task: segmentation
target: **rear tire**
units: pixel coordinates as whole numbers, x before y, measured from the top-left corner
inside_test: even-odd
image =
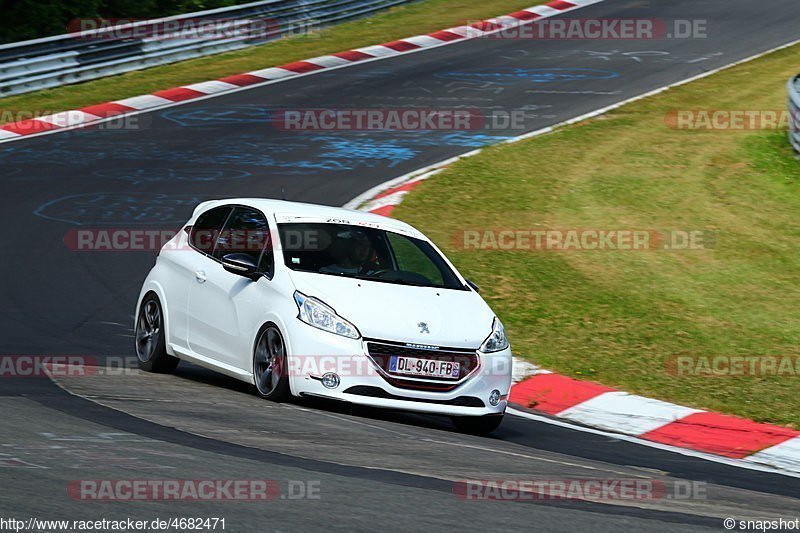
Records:
[[[457,430],[461,432],[476,435],[488,435],[499,427],[505,415],[501,414],[499,415],[471,416],[459,416],[451,417],[453,423]]]
[[[286,350],[286,346],[279,329],[271,322],[261,329],[256,340],[253,356],[253,374],[257,392],[261,397],[277,402],[285,401],[291,396],[290,391]]]
[[[180,361],[178,358],[169,355],[166,350],[165,331],[163,313],[160,302],[155,294],[149,293],[142,301],[136,323],[135,332],[135,346],[139,368],[144,371],[158,373],[170,373],[175,369]]]

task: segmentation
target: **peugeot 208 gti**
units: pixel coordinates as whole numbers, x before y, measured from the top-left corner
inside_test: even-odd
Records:
[[[449,415],[461,431],[487,433],[497,428],[505,412],[511,379],[511,351],[502,325],[471,282],[467,281],[429,239],[408,224],[381,216],[338,208],[263,199],[228,199],[199,204],[185,228],[164,246],[142,287],[136,311],[135,342],[141,370],[168,373],[183,359],[253,384],[261,396],[278,402],[290,396],[317,396],[377,407]]]

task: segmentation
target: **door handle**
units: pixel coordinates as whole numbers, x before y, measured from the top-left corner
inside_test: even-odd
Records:
[[[207,281],[207,277],[205,271],[197,271],[196,270],[195,275],[197,282],[201,283],[205,283]]]

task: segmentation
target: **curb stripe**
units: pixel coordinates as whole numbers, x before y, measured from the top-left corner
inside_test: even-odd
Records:
[[[547,4],[548,6],[558,10],[563,10],[572,8],[577,6],[576,4],[563,0],[557,0]]]
[[[226,77],[219,80],[220,81],[241,87],[263,82],[264,78],[250,74],[240,74]]]
[[[8,139],[20,136],[20,134],[13,132],[9,130],[5,129],[5,126],[1,127],[0,128],[0,139]]]
[[[483,21],[480,21],[469,25],[470,28],[475,28],[484,32],[496,31],[503,28],[503,26],[494,22],[487,20]]]
[[[662,401],[617,391],[604,393],[558,413],[557,416],[588,425],[636,436],[656,430],[700,411]]]
[[[613,392],[614,389],[590,382],[579,381],[557,374],[537,374],[527,380],[517,384],[512,387],[509,399],[511,402],[549,414],[556,414],[605,393]]]
[[[522,10],[524,11],[520,11],[513,13],[511,13],[510,16],[525,21],[530,21],[541,17],[539,14],[528,11]]]
[[[201,92],[183,87],[176,87],[178,88],[169,89],[153,93],[153,95],[174,102],[182,101],[196,98],[205,94]]]
[[[183,87],[203,94],[214,94],[220,92],[229,91],[236,88],[235,85],[219,80],[209,81],[185,86]]]
[[[85,107],[80,110],[84,112],[99,117],[104,118],[128,112],[134,110],[134,108],[117,103],[112,102],[108,103]]]
[[[446,31],[459,35],[463,38],[476,38],[482,36],[483,32],[479,29],[471,26],[460,26],[456,27],[450,28]]]
[[[427,35],[436,39],[442,41],[448,42],[456,40],[463,39],[463,36],[452,32],[448,30],[441,30]]]
[[[366,54],[372,57],[389,57],[400,54],[402,52],[387,47],[383,45],[376,45],[357,49],[355,50],[365,54]]]
[[[319,66],[324,68],[328,68],[340,66],[345,65],[350,63],[350,61],[340,57],[333,55],[325,55],[306,60],[307,62],[312,63]]]
[[[659,429],[640,435],[645,439],[739,459],[799,436],[800,432],[774,425],[755,422],[745,419],[709,412],[698,412]]]
[[[135,110],[141,110],[164,105],[171,103],[171,101],[165,98],[158,97],[154,95],[142,95],[116,101],[112,103],[129,107]]]
[[[332,54],[334,56],[353,62],[359,61],[372,58],[373,56],[365,53],[354,50],[351,50]]]
[[[406,182],[399,186],[391,188],[377,195],[374,199],[379,199],[401,191],[409,191],[416,187],[422,181],[420,180]]]
[[[440,45],[444,41],[429,35],[420,35],[404,39],[404,41],[411,43],[415,45],[420,48],[423,48]]]
[[[73,110],[71,111],[65,111],[34,119],[46,122],[60,128],[64,128],[84,123],[98,120],[100,117],[90,114],[80,110]]]
[[[800,436],[795,438],[785,441],[772,447],[758,452],[744,459],[749,462],[769,465],[791,471],[800,472]]]
[[[387,47],[399,52],[404,52],[420,48],[420,46],[405,40],[399,40],[391,42],[381,45]]]
[[[560,13],[560,10],[552,8],[548,5],[544,5],[542,6],[537,6],[530,8],[526,8],[525,10],[538,15],[541,17],[548,17],[553,16]]]
[[[280,67],[270,67],[265,69],[254,71],[247,73],[247,74],[261,78],[263,83],[264,80],[275,80],[293,76],[297,73],[293,72]]]
[[[325,67],[306,61],[299,61],[283,65],[280,68],[299,74],[305,73],[321,69]]]
[[[1,126],[3,130],[17,134],[19,136],[23,136],[50,130],[59,129],[58,126],[51,123],[33,119],[29,119]]]

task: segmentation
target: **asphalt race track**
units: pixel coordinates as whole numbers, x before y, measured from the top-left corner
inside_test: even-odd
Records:
[[[388,179],[498,140],[542,128],[799,39],[800,4],[795,0],[772,0],[769,4],[743,0],[611,0],[565,15],[578,18],[707,19],[708,38],[643,41],[547,41],[480,39],[310,76],[139,115],[139,129],[85,129],[0,144],[0,216],[6,260],[2,261],[2,354],[77,354],[104,358],[133,356],[132,317],[140,284],[154,261],[155,252],[73,252],[64,237],[75,228],[132,228],[175,229],[188,218],[194,206],[203,199],[238,196],[281,197],[281,186],[289,199],[337,205]],[[511,416],[490,439],[455,434],[447,419],[311,402],[276,404],[260,400],[251,387],[184,363],[173,376],[101,371],[89,377],[0,380],[0,484],[0,508],[5,516],[77,519],[172,516],[226,517],[228,530],[413,529],[681,530],[721,529],[724,516],[800,516],[800,479],[740,468]],[[453,494],[453,483],[463,479],[556,478],[632,478],[708,482],[707,499],[597,503],[464,501]],[[319,108],[366,108],[477,109],[484,113],[525,110],[524,130],[500,128],[477,131],[311,132],[281,131],[264,118],[273,110]],[[85,502],[68,497],[67,483],[77,479],[239,479],[256,478],[319,483],[320,499],[285,498],[270,502]]]

